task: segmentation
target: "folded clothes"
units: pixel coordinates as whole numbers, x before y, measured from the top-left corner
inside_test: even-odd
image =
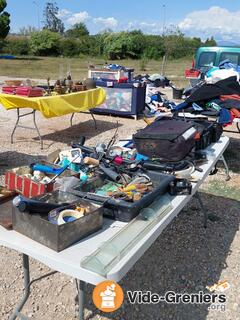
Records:
[[[220,97],[221,101],[230,100],[228,99],[235,100],[240,100],[240,95],[236,94],[231,94],[233,95],[221,95]]]
[[[223,101],[219,103],[220,106],[226,108],[226,109],[230,109],[235,108],[235,109],[240,110],[240,100],[229,99],[224,101]]]

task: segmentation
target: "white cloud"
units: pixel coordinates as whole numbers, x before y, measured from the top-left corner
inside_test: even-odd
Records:
[[[118,20],[113,17],[104,18],[100,17],[96,18],[94,18],[93,21],[95,24],[98,24],[104,27],[105,28],[116,29],[116,28],[118,25]]]
[[[84,23],[90,19],[91,19],[91,16],[87,13],[89,12],[83,11],[81,12],[76,13],[69,15],[71,16],[68,16],[66,21],[69,25],[73,25],[77,23],[83,22]]]
[[[71,11],[70,11],[66,9],[63,9],[59,10],[59,11],[58,15],[57,15],[59,19],[63,19],[71,15],[72,14]]]
[[[188,14],[178,25],[181,30],[187,34],[191,36],[199,36],[205,38],[213,36],[217,39],[232,40],[236,40],[240,39],[240,11],[236,11],[232,12],[224,8],[217,6],[213,6],[206,10],[194,11]]]
[[[129,31],[133,30],[137,30],[139,29],[143,31],[144,33],[149,34],[161,34],[163,29],[162,28],[162,23],[158,22],[149,22],[129,21],[125,28],[122,29],[126,30],[130,30]]]

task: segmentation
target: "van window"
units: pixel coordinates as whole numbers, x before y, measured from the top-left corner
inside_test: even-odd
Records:
[[[231,63],[239,65],[239,53],[235,52],[237,53],[231,52],[222,52],[220,56],[220,63],[225,60],[228,59],[229,59]]]
[[[198,67],[210,66],[214,66],[215,64],[216,56],[216,52],[203,52],[200,54],[199,63]]]

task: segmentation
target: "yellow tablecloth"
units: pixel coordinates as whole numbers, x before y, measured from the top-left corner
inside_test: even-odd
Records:
[[[19,108],[29,108],[40,111],[46,118],[49,118],[61,116],[71,113],[75,113],[88,110],[102,104],[106,98],[106,94],[104,89],[100,88],[69,94],[43,97],[31,98],[14,95],[6,94],[0,94],[0,102],[7,110]]]

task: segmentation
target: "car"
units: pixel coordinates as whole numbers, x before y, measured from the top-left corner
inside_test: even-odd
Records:
[[[213,66],[217,67],[223,61],[227,59],[232,63],[240,66],[240,47],[220,47],[214,46],[216,47],[201,47],[197,49],[192,65],[192,68],[185,70],[185,77],[190,80],[191,87],[199,82],[203,78],[205,73]]]

